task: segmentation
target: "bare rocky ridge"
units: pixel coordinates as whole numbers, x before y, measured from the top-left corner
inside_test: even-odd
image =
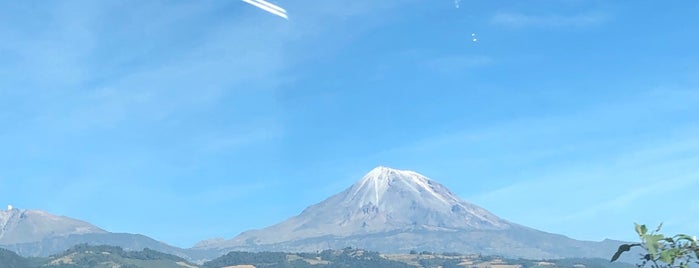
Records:
[[[9,207],[9,210],[0,210],[0,244],[12,244],[36,242],[51,237],[58,237],[72,235],[108,233],[97,227],[85,222],[61,216],[54,215],[40,210],[22,210]]]
[[[198,243],[194,249],[224,252],[233,250],[252,251],[265,251],[310,252],[332,248],[355,247],[389,253],[403,253],[409,250],[493,254],[516,257],[534,258],[587,257],[609,257],[621,242],[606,240],[602,242],[580,241],[563,236],[540,231],[516,224],[500,218],[478,206],[462,200],[442,185],[416,172],[382,167],[376,167],[348,189],[306,209],[298,215],[278,224],[263,229],[244,232],[230,240],[211,240]]]
[[[0,248],[8,249],[24,256],[46,256],[58,253],[78,244],[107,245],[118,246],[128,250],[140,250],[148,248],[180,256],[197,255],[194,251],[189,255],[182,249],[176,248],[142,235],[122,233],[111,233],[86,222],[62,216],[58,216],[41,210],[22,210],[8,206],[8,210],[0,210]]]

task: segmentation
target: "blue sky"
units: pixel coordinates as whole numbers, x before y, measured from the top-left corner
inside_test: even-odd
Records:
[[[276,1],[290,13],[287,21],[240,1],[2,1],[0,9],[0,202],[86,220],[110,231],[140,233],[185,248],[200,240],[217,237],[230,238],[243,231],[275,224],[348,187],[377,165],[415,170],[442,183],[463,198],[516,223],[581,239],[634,239],[632,222],[655,224],[664,221],[667,232],[699,233],[699,102],[698,3],[694,1],[596,1],[592,0],[462,1],[458,9],[451,0],[339,1]]]

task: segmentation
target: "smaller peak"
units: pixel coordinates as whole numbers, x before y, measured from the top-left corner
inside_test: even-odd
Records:
[[[214,238],[201,241],[196,243],[193,247],[194,248],[202,248],[209,247],[213,245],[216,245],[224,243],[226,241],[224,238],[218,237],[216,238]]]
[[[25,211],[17,208],[12,205],[7,205],[7,209],[5,210],[1,210],[0,208],[0,211],[12,212],[16,212]]]

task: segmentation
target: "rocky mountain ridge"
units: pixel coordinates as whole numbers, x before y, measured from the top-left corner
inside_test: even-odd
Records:
[[[103,245],[118,246],[128,250],[141,250],[148,248],[183,257],[195,256],[200,257],[197,251],[186,252],[186,250],[171,246],[140,234],[118,233],[109,232],[86,222],[68,217],[55,215],[45,211],[20,209],[9,206],[7,210],[0,210],[0,248],[11,250],[23,256],[47,256],[58,253],[79,244]],[[202,258],[215,257],[206,255]]]
[[[40,241],[46,238],[72,235],[108,233],[101,229],[86,222],[62,216],[55,215],[39,210],[25,210],[14,208],[8,205],[8,210],[0,210],[0,244],[10,244],[27,243]]]

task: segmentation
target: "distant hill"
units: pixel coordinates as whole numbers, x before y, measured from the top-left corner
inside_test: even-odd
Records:
[[[0,247],[14,251],[24,256],[35,256],[44,257],[62,252],[67,249],[79,244],[102,245],[108,245],[117,246],[129,250],[141,250],[148,248],[187,258],[188,254],[186,250],[171,246],[155,240],[143,235],[122,233],[95,233],[93,234],[86,234],[48,237],[40,241],[6,245],[0,245]]]
[[[622,242],[609,240],[599,242],[575,240],[562,235],[540,231],[505,220],[474,204],[462,200],[444,186],[416,172],[382,167],[377,167],[347,189],[307,208],[297,216],[264,229],[247,231],[229,240],[211,240],[198,243],[194,249],[215,250],[222,254],[229,251],[256,251],[315,252],[321,250],[354,247],[389,253],[399,253],[411,250],[421,251],[479,253],[486,255],[498,255],[533,259],[577,257],[590,257],[607,258],[613,254]]]
[[[0,268],[26,268],[31,266],[28,260],[18,255],[14,252],[4,249],[0,249]]]
[[[23,210],[15,208],[11,208],[7,210],[0,210],[0,247],[14,251],[23,256],[35,256],[44,257],[61,252],[78,244],[105,245],[118,246],[127,250],[140,250],[148,248],[184,257],[189,255],[186,250],[171,246],[143,235],[123,233],[112,233],[83,221],[63,216],[59,216],[40,210]],[[207,255],[202,257],[213,258],[220,255]],[[197,251],[191,251],[196,256]]]
[[[378,253],[359,249],[352,249],[348,248],[343,250],[327,250],[316,254],[310,253],[292,253],[270,252],[253,253],[245,252],[232,252],[211,261],[205,263],[204,267],[210,268],[231,267],[242,267],[246,265],[257,267],[289,267],[308,268],[312,267],[316,268],[337,267],[371,267],[394,268],[407,268],[414,267],[402,262],[390,260],[383,257]]]
[[[0,251],[0,268],[37,268],[41,267],[70,268],[111,268],[115,267],[126,268],[197,268],[197,266],[188,262],[184,259],[176,256],[148,249],[141,251],[126,251],[119,247],[109,246],[100,246],[78,245],[62,253],[44,258],[39,258],[27,259],[14,254],[7,254],[7,250]]]
[[[485,256],[475,254],[416,252],[397,254],[383,254],[362,249],[346,248],[339,250],[326,250],[315,253],[253,252],[232,252],[200,265],[193,264],[180,257],[148,249],[140,251],[129,251],[113,246],[95,246],[82,244],[50,257],[36,258],[25,258],[7,250],[0,249],[0,268],[38,268],[42,267],[65,268],[112,268],[116,267],[125,268],[231,268],[276,268],[334,268],[371,267],[394,268],[477,268],[634,268],[634,265],[622,263],[611,263],[606,259],[571,258],[550,260],[509,259],[497,256]]]
[[[203,267],[210,268],[233,267],[283,267],[306,268],[374,267],[391,268],[435,268],[439,267],[446,268],[507,268],[635,268],[634,264],[612,263],[605,259],[584,259],[580,258],[572,259],[540,260],[510,259],[494,256],[482,256],[477,254],[437,253],[425,252],[409,254],[382,254],[361,249],[346,248],[341,250],[327,250],[317,253],[298,253],[264,252],[253,253],[249,252],[232,252],[204,264]]]

